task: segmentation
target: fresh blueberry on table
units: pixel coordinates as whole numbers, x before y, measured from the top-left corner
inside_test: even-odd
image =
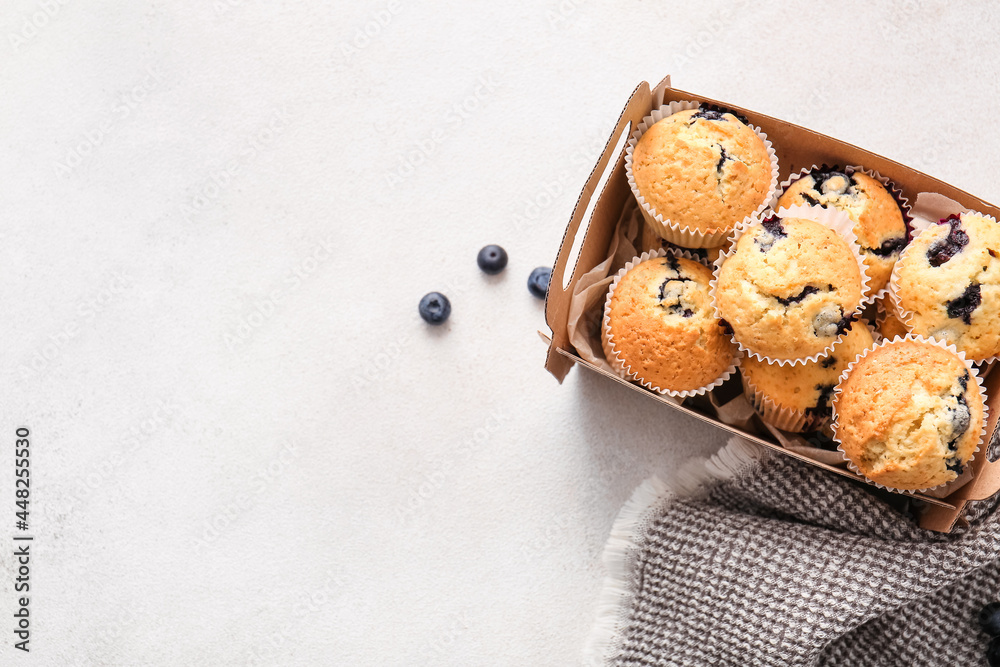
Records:
[[[538,267],[532,271],[528,279],[528,288],[531,294],[541,299],[546,297],[551,275],[551,269],[547,267]]]
[[[492,244],[486,246],[481,249],[477,257],[477,263],[480,269],[487,274],[494,275],[500,273],[506,266],[508,262],[508,256],[505,250],[501,246]]]
[[[1000,636],[1000,602],[992,602],[985,605],[980,611],[978,617],[979,624],[983,631],[993,637]]]
[[[423,297],[419,304],[419,312],[421,317],[430,324],[435,325],[441,324],[447,320],[451,311],[451,304],[447,297],[438,292],[430,292]]]
[[[1000,667],[1000,638],[995,637],[990,642],[987,651],[987,660],[990,667]]]

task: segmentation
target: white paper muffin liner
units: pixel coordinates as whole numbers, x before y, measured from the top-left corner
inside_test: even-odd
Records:
[[[651,250],[645,251],[625,264],[623,268],[618,271],[609,288],[605,298],[604,313],[602,321],[602,331],[601,342],[606,361],[619,376],[625,379],[630,379],[630,375],[620,358],[610,345],[610,333],[607,323],[607,315],[613,293],[622,276],[635,266],[649,259],[671,255],[688,259],[695,261],[707,267],[711,268],[705,259],[685,249],[673,248],[658,248]]]
[[[602,345],[608,362],[617,373],[625,379],[638,382],[644,387],[658,393],[681,399],[704,394],[721,385],[735,373],[741,356],[735,354],[729,366],[712,382],[694,390],[676,391],[660,387],[632,372],[631,367],[623,360],[615,347],[610,327],[609,314],[613,295],[620,281],[626,273],[636,266],[647,260],[670,255],[691,260],[708,267],[707,263],[696,255],[685,250],[669,249],[661,249],[654,251],[647,251],[627,263],[616,275],[611,284],[605,300],[604,316],[602,322]]]
[[[881,328],[890,314],[888,309],[891,308],[894,316],[896,316],[894,304],[887,293],[877,299],[875,304],[876,308],[876,314],[873,325],[873,332],[876,342],[880,342],[886,338],[881,332]]]
[[[671,221],[655,211],[640,193],[633,175],[633,154],[638,142],[646,131],[654,124],[660,120],[681,111],[700,108],[702,103],[691,101],[679,101],[670,103],[653,110],[636,128],[627,144],[625,158],[626,177],[632,192],[639,205],[643,216],[652,229],[664,239],[681,246],[692,248],[710,248],[722,245],[733,230],[733,227],[712,231],[698,230],[678,222]],[[777,156],[767,136],[758,126],[747,125],[761,138],[767,150],[771,165],[771,177],[768,190],[757,209],[735,225],[746,224],[759,217],[773,199],[779,176]]]
[[[846,174],[863,173],[882,184],[900,207],[908,239],[912,239],[913,223],[913,214],[909,201],[898,186],[887,177],[882,176],[879,172],[856,165],[848,165],[842,168]],[[805,168],[783,180],[779,185],[771,204],[771,208],[775,208],[779,199],[791,185],[813,171],[825,168],[834,169],[840,166],[829,167],[825,163],[821,165],[814,164],[810,167]],[[872,295],[873,299],[878,299],[888,294],[889,288],[888,282],[885,287]]]
[[[912,205],[911,238],[915,237],[915,233],[951,215],[959,215],[971,211],[954,200],[938,193],[930,192],[918,192]]]
[[[853,314],[857,319],[865,306],[873,301],[873,297],[869,294],[870,279],[853,230],[853,222],[847,214],[837,209],[827,209],[817,206],[808,206],[796,205],[791,207],[779,209],[775,214],[778,218],[796,218],[809,219],[833,230],[846,241],[854,256],[860,272],[862,297]],[[827,356],[844,335],[840,335],[822,351],[807,357],[788,359],[767,356],[751,349],[738,340],[734,331],[731,337],[742,352],[760,360],[781,365],[802,364]],[[736,252],[737,243],[745,231],[751,227],[756,220],[748,224],[742,224],[734,231],[729,249],[720,255],[714,263],[713,277],[710,286],[713,303],[717,318],[724,320],[718,304],[717,291],[719,273],[726,260]]]
[[[804,411],[794,409],[781,406],[755,385],[744,370],[741,375],[746,396],[752,405],[758,412],[763,420],[782,430],[797,433],[818,430],[831,421],[831,417],[827,415],[811,415]],[[874,338],[878,335],[864,320],[857,320],[853,326],[863,326],[867,328]],[[836,353],[836,344],[831,352]],[[840,338],[837,345],[844,341]]]
[[[658,248],[651,250],[645,251],[625,264],[623,268],[619,270],[608,289],[605,299],[604,313],[602,321],[602,331],[601,342],[606,361],[619,376],[625,379],[633,379],[625,365],[611,345],[611,339],[607,316],[613,292],[622,277],[635,266],[649,259],[671,255],[695,261],[711,269],[710,264],[703,258],[687,250],[678,248]]]
[[[784,431],[799,433],[814,430],[822,426],[829,418],[824,415],[811,415],[801,411],[780,406],[756,386],[745,373],[741,374],[745,394],[753,407],[764,421]]]
[[[908,330],[912,331],[911,323],[914,313],[902,307],[899,294],[900,286],[900,274],[899,269],[916,239],[926,230],[936,227],[939,223],[921,218],[914,218],[911,233],[910,243],[904,248],[893,269],[889,284],[889,297],[900,320]],[[995,224],[999,224],[996,219],[992,216],[975,211],[967,211],[959,215],[971,214],[991,221]],[[994,355],[981,359],[973,360],[974,364],[981,365],[987,364],[1000,359],[1000,355]]]
[[[986,439],[986,432],[989,416],[989,408],[984,384],[975,365],[961,352],[955,346],[934,338],[927,338],[913,334],[909,334],[904,337],[897,336],[890,340],[884,340],[872,347],[867,349],[849,365],[841,375],[838,383],[834,390],[834,397],[832,403],[832,422],[833,438],[848,463],[848,468],[871,484],[891,492],[913,495],[919,493],[937,496],[942,494],[935,493],[953,485],[965,476],[964,473],[955,479],[936,486],[913,490],[899,489],[882,484],[867,477],[844,452],[838,430],[839,425],[837,407],[842,391],[842,386],[850,374],[856,364],[878,349],[903,341],[911,341],[935,345],[956,355],[966,367],[979,390],[983,407],[982,422],[979,441],[969,458],[964,463],[966,473],[971,469],[971,465]]]

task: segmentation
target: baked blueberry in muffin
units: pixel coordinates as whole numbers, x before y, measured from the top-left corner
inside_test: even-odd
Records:
[[[718,270],[716,301],[721,319],[730,326],[737,341],[751,351],[771,360],[787,360],[802,363],[810,356],[823,354],[847,329],[855,317],[863,298],[862,277],[855,254],[848,242],[833,230],[813,220],[771,217],[746,229],[737,242],[733,254],[726,259]]]
[[[687,258],[668,255],[645,260],[628,270],[619,280],[606,304],[604,348],[609,363],[658,391],[693,392],[714,382],[732,365],[738,350],[720,326],[712,308],[709,287],[711,272],[706,266]]]
[[[982,304],[981,287],[979,283],[970,283],[966,288],[962,295],[946,302],[947,313],[949,318],[961,319],[967,325],[971,325],[971,319],[972,313]]]
[[[678,258],[674,256],[669,256],[665,258],[670,271],[664,277],[659,287],[658,295],[659,307],[672,314],[679,314],[685,318],[693,317],[694,311],[691,307],[696,305],[688,298],[686,283],[690,283],[692,279],[686,272],[681,269]]]
[[[734,117],[745,125],[750,125],[749,121],[745,116],[730,109],[715,105],[702,105],[691,118],[697,119],[701,118],[711,120],[724,121],[728,120],[727,115]]]
[[[1000,226],[991,219],[975,213],[965,213],[959,216],[952,216],[922,231],[902,255],[895,270],[895,298],[901,318],[912,333],[944,340],[954,345],[972,359],[981,361],[1000,353]]]
[[[971,420],[971,413],[968,402],[965,396],[970,378],[968,369],[958,381],[958,391],[952,394],[955,400],[955,405],[948,404],[948,419],[951,429],[948,450],[952,455],[947,462],[948,469],[956,471],[959,475],[963,470],[963,465],[957,454],[959,441],[968,430]]]
[[[943,220],[938,224],[947,224],[949,228],[947,235],[933,243],[927,250],[927,258],[930,265],[936,268],[950,260],[964,248],[969,242],[968,234],[962,229],[960,215],[953,215]]]
[[[886,287],[894,264],[907,241],[907,229],[904,215],[899,203],[879,181],[860,171],[851,172],[824,166],[811,171],[789,185],[778,201],[778,208],[801,204],[840,209],[848,214],[854,223],[854,229],[871,281],[871,291],[876,293]]]

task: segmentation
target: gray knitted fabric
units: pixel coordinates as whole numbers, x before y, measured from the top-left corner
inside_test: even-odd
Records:
[[[991,500],[969,509],[970,526],[948,535],[919,530],[914,519],[886,504],[862,486],[784,456],[770,455],[747,465],[732,478],[697,497],[661,501],[643,523],[637,547],[628,555],[626,575],[629,602],[610,649],[610,665],[736,665],[959,666],[984,665],[988,637],[979,630],[975,615],[985,603],[1000,599],[1000,519]]]

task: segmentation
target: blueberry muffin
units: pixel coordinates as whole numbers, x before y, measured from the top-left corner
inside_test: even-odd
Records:
[[[959,216],[953,216],[924,230],[912,242],[897,264],[895,276],[897,305],[909,330],[913,333],[948,341],[973,360],[983,360],[1000,353],[1000,225],[990,219],[975,213],[966,213]]]
[[[836,438],[847,457],[865,477],[887,487],[903,490],[927,489],[952,481],[961,473],[980,443],[984,413],[982,393],[964,362],[955,353],[922,339],[910,339],[885,343],[857,362],[847,377],[839,386],[834,406],[836,413]]]
[[[737,351],[714,315],[709,288],[712,272],[702,264],[685,258],[668,255],[647,260],[636,265],[620,279],[606,306],[605,327],[607,346],[632,376],[659,391],[676,392],[693,392],[715,382],[733,363]]]
[[[639,139],[632,156],[632,174],[638,192],[653,211],[676,225],[707,232],[732,229],[747,216],[756,212],[770,195],[772,178],[771,160],[766,144],[755,131],[733,113],[703,108],[677,112],[655,123]]]
[[[747,349],[772,361],[785,360],[801,363],[808,357],[822,354],[846,332],[863,300],[862,275],[855,252],[844,238],[831,229],[815,221],[799,218],[771,218],[749,226],[737,241],[735,250],[719,268],[715,296],[720,316],[733,332],[735,338]]]
[[[862,172],[849,173],[824,167],[815,169],[790,185],[778,200],[778,208],[799,204],[835,208],[846,212],[854,223],[854,231],[871,280],[871,292],[876,293],[887,286],[893,266],[907,242],[907,229],[903,214],[897,201],[880,182]]]
[[[830,417],[833,394],[842,372],[865,350],[873,346],[874,340],[869,328],[862,322],[854,322],[844,336],[828,355],[813,362],[794,365],[780,365],[749,357],[743,360],[740,368],[748,390],[748,396],[764,419],[785,430],[807,431],[817,429]]]

